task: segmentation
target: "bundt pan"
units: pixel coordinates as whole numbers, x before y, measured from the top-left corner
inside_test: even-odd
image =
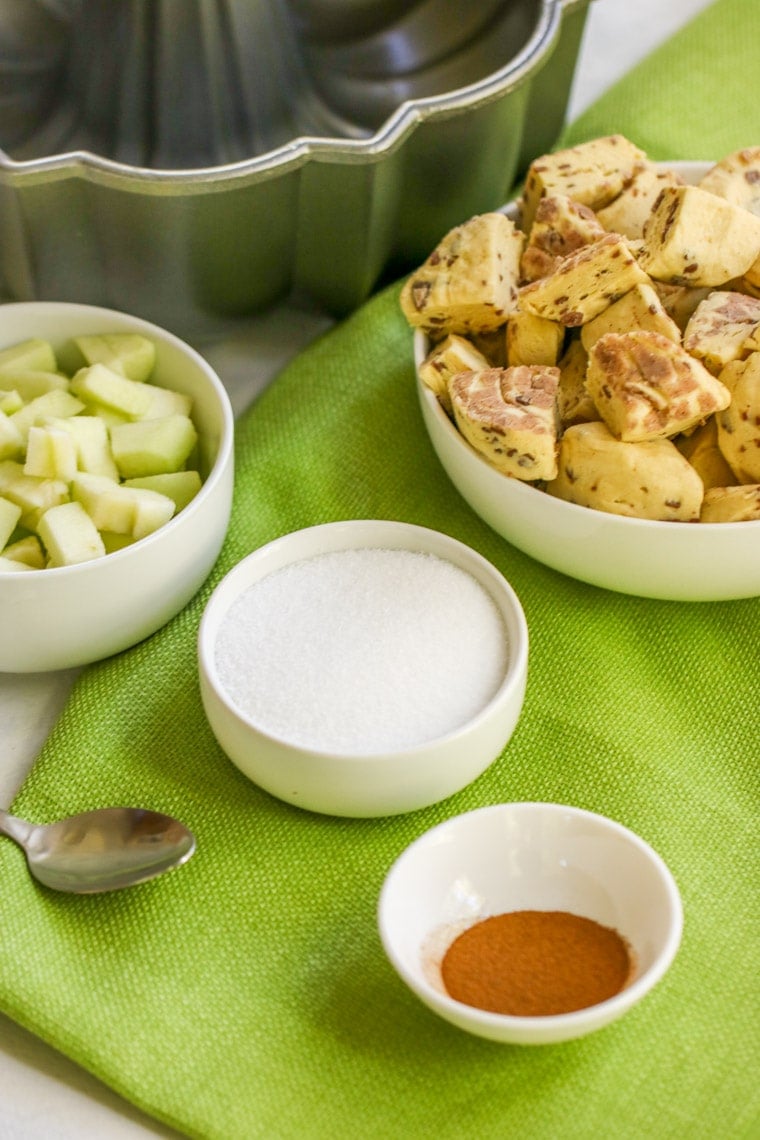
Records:
[[[290,295],[304,296],[338,317],[355,308],[382,282],[420,262],[447,229],[473,214],[499,206],[530,159],[551,147],[563,123],[589,0],[52,0],[0,0],[0,292],[7,299],[76,301],[127,310],[198,342]]]

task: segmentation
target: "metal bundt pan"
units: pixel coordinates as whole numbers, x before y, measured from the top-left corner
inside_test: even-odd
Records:
[[[499,206],[531,158],[551,148],[563,123],[589,0],[155,0],[0,0],[0,292],[7,300],[57,299],[111,306],[145,317],[196,341],[221,333],[231,324],[290,295],[303,295],[338,317],[353,309],[384,281],[421,261],[445,231],[472,214]]]

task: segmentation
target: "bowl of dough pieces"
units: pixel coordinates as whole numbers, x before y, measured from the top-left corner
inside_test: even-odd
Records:
[[[0,672],[37,672],[76,667],[117,653],[148,637],[177,614],[201,586],[215,563],[227,530],[232,501],[234,424],[230,400],[217,374],[193,348],[162,328],[122,312],[64,302],[27,302],[0,306]]]
[[[760,191],[760,146],[737,151],[716,162],[653,163],[633,141],[619,135],[600,138],[536,159],[530,166],[521,198],[499,211],[475,216],[448,232],[402,288],[401,308],[413,332],[418,394],[425,427],[446,475],[465,500],[494,530],[519,549],[562,574],[614,591],[667,600],[710,601],[760,595]]]

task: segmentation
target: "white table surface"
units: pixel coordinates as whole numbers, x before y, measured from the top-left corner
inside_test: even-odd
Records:
[[[99,1140],[136,1140],[140,1138],[177,1136],[130,1106],[92,1076],[0,1014],[0,1140],[70,1140],[93,1137]],[[713,1],[703,0],[592,0],[568,114],[574,118],[651,50]],[[234,340],[203,350],[228,387],[236,412],[241,411],[287,360],[330,323],[317,313],[299,311],[297,319],[284,307],[246,323]],[[9,806],[65,702],[76,673],[69,671],[55,674],[0,675],[0,723],[3,727],[0,757],[0,806]]]

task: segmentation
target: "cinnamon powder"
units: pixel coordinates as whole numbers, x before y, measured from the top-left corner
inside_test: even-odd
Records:
[[[443,983],[449,995],[460,1002],[488,1011],[516,1016],[545,1016],[567,1013],[603,1002],[622,990],[631,976],[632,962],[628,944],[618,933],[589,919],[565,912],[524,910],[497,915],[478,922],[458,936],[447,950],[441,965]]]

